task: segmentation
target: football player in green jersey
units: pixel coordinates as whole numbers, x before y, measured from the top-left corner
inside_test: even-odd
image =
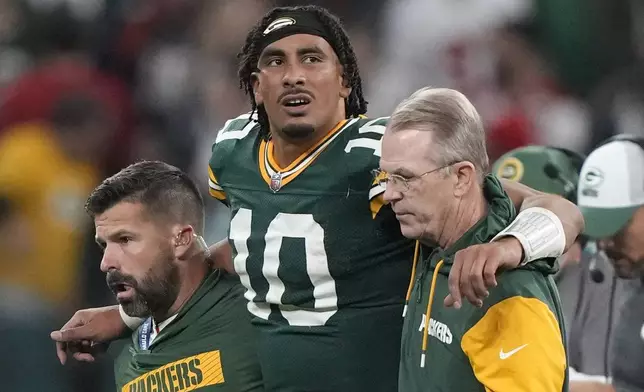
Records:
[[[203,252],[205,244],[202,237],[204,222],[203,201],[195,184],[185,173],[173,166],[157,161],[143,161],[129,166],[104,181],[90,193],[85,209],[95,222],[96,241],[104,253],[99,267],[106,275],[106,281],[125,313],[134,317],[144,317],[145,321],[132,335],[115,362],[115,379],[118,392],[167,391],[181,392],[194,390],[228,392],[263,392],[261,370],[257,358],[257,334],[244,307],[243,288],[237,278],[219,269],[214,269],[206,262]]]
[[[252,112],[227,122],[216,138],[210,163],[210,194],[232,208],[228,240],[210,248],[216,263],[238,274],[247,291],[248,307],[260,334],[259,356],[267,391],[396,391],[403,306],[415,244],[402,236],[394,214],[381,198],[384,191],[371,172],[379,166],[380,144],[387,118],[367,119],[358,66],[349,38],[337,18],[318,6],[274,8],[250,31],[240,57],[240,84],[250,96]],[[535,257],[533,249],[520,243],[529,235],[551,229],[552,221],[541,221],[531,233],[514,232],[514,237],[458,253],[450,280],[451,296],[445,304],[460,307],[461,295],[480,305],[498,267],[512,268]],[[521,185],[506,183],[506,189],[518,207],[541,206],[555,212],[566,233],[556,236],[556,243],[571,243],[584,226],[580,213],[572,204],[560,198],[542,194]],[[115,311],[98,310],[69,321],[68,326],[82,326],[60,339],[108,340],[119,334]],[[480,269],[465,271],[461,265],[473,265]],[[533,226],[517,225],[525,230]]]

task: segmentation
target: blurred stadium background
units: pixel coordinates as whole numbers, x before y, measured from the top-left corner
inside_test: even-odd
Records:
[[[561,146],[584,153],[613,133],[644,133],[644,4],[636,0],[333,0],[305,1],[221,0],[0,0],[0,378],[2,391],[113,391],[110,357],[88,364],[58,365],[49,334],[81,307],[105,305],[114,301],[99,270],[100,253],[93,243],[93,228],[82,209],[86,194],[103,178],[137,159],[161,159],[189,171],[202,186],[208,207],[207,241],[212,242],[226,236],[227,210],[207,198],[207,165],[211,143],[223,122],[248,110],[247,100],[238,88],[235,56],[249,28],[273,5],[316,4],[326,6],[344,20],[357,53],[372,118],[389,114],[399,101],[424,84],[455,88],[465,93],[479,109],[487,125],[491,160],[513,148],[531,143]]]

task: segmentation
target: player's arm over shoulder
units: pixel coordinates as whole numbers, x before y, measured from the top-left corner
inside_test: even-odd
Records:
[[[208,168],[209,178],[208,182],[210,195],[228,206],[228,203],[224,189],[220,183],[221,178],[225,171],[227,162],[229,161],[236,146],[239,141],[247,137],[252,137],[251,133],[258,126],[256,114],[246,113],[234,118],[228,120],[218,132],[216,139],[212,146],[212,152]]]
[[[568,251],[575,241],[578,236],[583,232],[585,223],[580,210],[575,204],[564,198],[559,196],[538,191],[516,181],[501,179],[502,186],[513,202],[518,211],[524,211],[533,207],[540,207],[553,213],[561,223],[565,238],[564,252]]]
[[[485,387],[487,391],[506,391],[521,392],[526,391],[561,392],[566,381],[567,361],[560,323],[555,313],[555,305],[547,299],[541,299],[536,296],[523,295],[517,290],[516,295],[509,295],[495,303],[485,310],[464,335],[461,341],[461,347],[468,357],[477,378]],[[524,276],[528,271],[516,271]]]

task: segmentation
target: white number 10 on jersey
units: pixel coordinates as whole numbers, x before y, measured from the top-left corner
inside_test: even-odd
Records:
[[[265,295],[265,301],[255,302],[258,296],[251,284],[247,270],[247,261],[249,253],[247,242],[251,235],[252,211],[241,207],[230,222],[230,237],[237,251],[234,263],[235,270],[239,274],[241,282],[246,288],[245,298],[249,301],[248,310],[257,317],[268,320],[271,311],[270,304],[278,306],[283,317],[293,326],[323,326],[337,311],[337,297],[335,281],[330,275],[328,261],[324,244],[324,230],[313,218],[311,214],[295,214],[279,213],[270,223],[264,237],[266,245],[263,256],[262,274],[268,283],[268,290]],[[306,266],[299,266],[313,284],[314,308],[304,308],[282,303],[282,295],[290,290],[278,276],[280,265],[280,251],[284,237],[304,239]],[[302,279],[306,279],[303,274]]]

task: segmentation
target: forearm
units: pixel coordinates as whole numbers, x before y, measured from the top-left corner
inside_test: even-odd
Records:
[[[583,233],[584,225],[583,217],[577,206],[560,196],[543,193],[526,186],[517,182],[505,180],[501,180],[505,190],[512,200],[517,210],[521,211],[533,207],[540,207],[549,210],[558,217],[562,224],[565,236],[565,252],[569,249],[575,241],[579,234]]]
[[[541,194],[526,198],[521,207],[522,210],[532,207],[540,207],[549,210],[558,217],[562,224],[565,236],[565,251],[568,251],[578,237],[584,230],[584,219],[579,209],[571,202],[559,196],[545,194]]]
[[[225,239],[210,246],[209,248],[211,255],[209,260],[215,268],[220,268],[226,271],[231,274],[235,274],[232,256],[232,249],[227,239]]]

